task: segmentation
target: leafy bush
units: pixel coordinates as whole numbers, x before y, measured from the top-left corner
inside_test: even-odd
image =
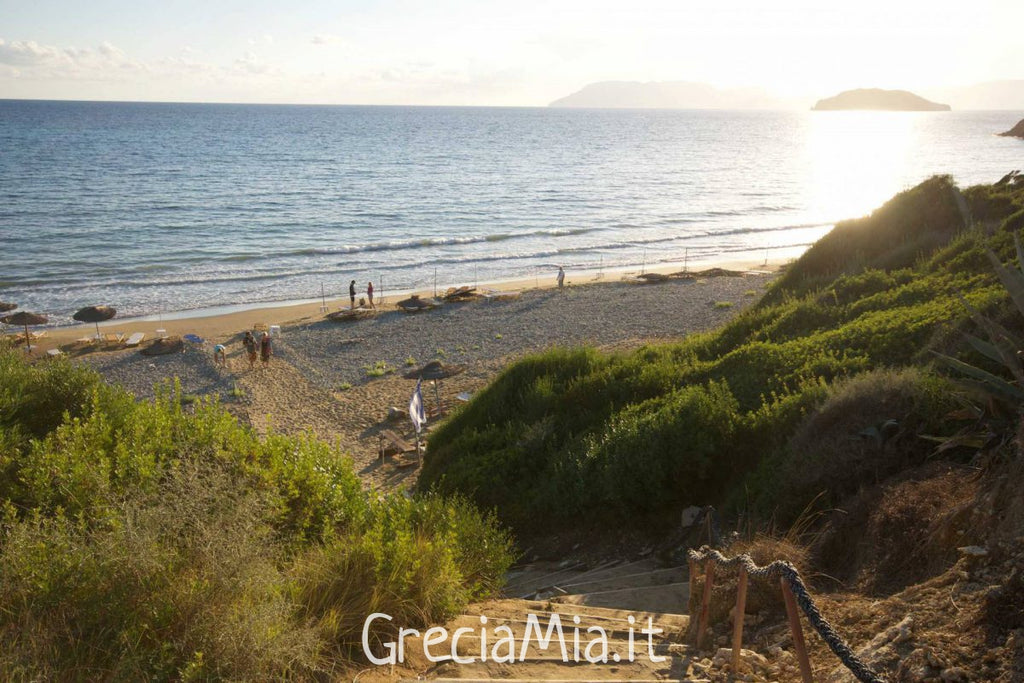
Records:
[[[177,387],[163,386],[152,402],[135,402],[128,393],[103,385],[94,373],[59,362],[29,366],[16,353],[0,353],[0,616],[0,679],[60,680],[80,677],[112,679],[317,679],[340,666],[367,613],[345,612],[368,602],[347,603],[333,585],[341,583],[369,596],[385,596],[399,622],[451,617],[466,601],[495,591],[512,560],[512,542],[491,515],[484,515],[466,501],[432,496],[381,498],[364,492],[347,459],[313,437],[257,436],[210,399],[183,407]],[[25,405],[43,405],[38,412],[26,411]]]
[[[957,406],[952,385],[945,379],[917,368],[884,369],[863,373],[829,386],[824,402],[801,422],[780,452],[762,463],[759,506],[763,512],[776,514],[781,522],[791,521],[805,508],[808,502],[821,494],[820,505],[828,507],[867,484],[874,483],[897,471],[926,459],[933,449],[933,444],[920,438],[920,434],[939,434],[949,429],[945,416]]]

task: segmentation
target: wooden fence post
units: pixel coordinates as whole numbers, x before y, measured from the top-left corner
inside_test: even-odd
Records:
[[[706,630],[708,625],[710,603],[714,578],[714,561],[709,559],[706,564],[704,588],[701,607],[698,624],[697,643],[698,649],[702,648]]]
[[[813,683],[812,673],[804,639],[795,598],[785,578],[780,578],[780,582],[786,607],[789,624],[793,638],[794,648],[800,667],[802,679],[805,683]]]
[[[742,641],[748,578],[747,570],[742,565],[739,571],[737,597],[734,620],[734,628],[732,648],[732,672],[733,676],[739,675],[740,655],[742,647]]]

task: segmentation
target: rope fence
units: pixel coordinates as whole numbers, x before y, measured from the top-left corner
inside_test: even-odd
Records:
[[[697,633],[697,645],[701,647],[707,626],[715,566],[726,568],[739,567],[739,579],[732,653],[734,671],[738,670],[742,640],[743,618],[748,577],[779,582],[786,605],[789,623],[804,683],[810,683],[813,679],[796,607],[800,607],[809,622],[843,664],[862,683],[885,683],[885,679],[876,673],[854,653],[852,649],[838,634],[817,607],[797,569],[789,562],[777,560],[764,567],[757,566],[749,555],[739,555],[729,558],[713,548],[704,546],[697,550],[688,550],[691,590],[694,585],[698,564],[705,563],[705,581]]]

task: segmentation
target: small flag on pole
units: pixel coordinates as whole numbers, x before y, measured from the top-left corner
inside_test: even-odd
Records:
[[[422,425],[426,422],[426,418],[421,390],[421,385],[422,379],[419,379],[409,404],[409,414],[418,435],[420,433]]]

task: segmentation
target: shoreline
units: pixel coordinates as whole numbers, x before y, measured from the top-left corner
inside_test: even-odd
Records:
[[[168,335],[196,334],[208,340],[227,339],[260,323],[285,327],[324,317],[325,313],[348,309],[348,298],[326,298],[326,312],[320,299],[308,299],[248,304],[235,304],[163,314],[128,318],[118,318],[98,324],[101,329],[129,334],[142,332],[148,341],[162,329]],[[647,273],[671,274],[684,270],[699,271],[715,268],[741,271],[774,272],[791,262],[792,258],[759,261],[748,259],[660,263],[641,269]],[[577,287],[606,282],[617,282],[642,273],[635,266],[597,270],[566,271],[566,287]],[[80,324],[36,329],[45,330],[46,335],[35,342],[42,352],[95,334],[94,324]],[[553,289],[557,286],[553,270],[549,277],[532,277],[480,282],[476,289],[504,292]],[[385,295],[378,303],[378,308],[385,311],[396,310],[395,302],[414,294],[425,298],[434,296],[432,290],[385,291]],[[438,295],[450,288],[473,283],[438,284]],[[364,292],[357,292],[357,298],[366,296]]]
[[[438,360],[453,371],[441,382],[428,382],[423,391],[428,434],[441,416],[488,385],[508,364],[525,355],[550,349],[588,347],[616,354],[645,345],[682,339],[689,334],[715,329],[752,304],[774,277],[767,269],[741,271],[739,262],[733,276],[712,273],[705,277],[664,279],[650,284],[634,283],[606,272],[603,277],[570,274],[567,287],[558,289],[552,276],[538,288],[536,278],[501,284],[508,291],[527,284],[519,296],[445,304],[428,313],[408,315],[391,306],[373,318],[341,323],[324,320],[318,305],[259,310],[193,319],[177,330],[165,323],[169,333],[192,332],[209,340],[204,344],[185,344],[180,352],[156,356],[141,355],[138,349],[108,344],[65,347],[74,362],[93,367],[110,383],[120,385],[140,399],[153,398],[159,386],[173,378],[184,397],[217,396],[231,413],[260,433],[313,433],[352,457],[357,473],[367,486],[386,490],[414,482],[418,472],[414,461],[380,459],[380,452],[391,442],[401,451],[416,440],[411,421],[402,417],[416,383],[414,369]],[[239,335],[255,321],[283,325],[269,364],[250,366]],[[215,361],[209,343],[226,345],[224,363]],[[64,331],[72,337],[82,333],[82,329]],[[125,326],[124,331],[141,331],[139,326]],[[60,334],[48,340],[58,344]]]

